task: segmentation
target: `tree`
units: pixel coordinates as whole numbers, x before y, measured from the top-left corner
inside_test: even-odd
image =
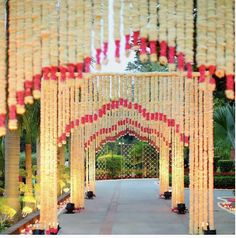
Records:
[[[135,158],[135,168],[136,166],[139,167],[141,170],[142,166],[142,154],[144,143],[140,141],[137,141],[132,147],[132,148],[129,152],[129,157],[131,158]]]
[[[32,105],[26,105],[26,112],[20,117],[19,122],[21,130],[21,134],[24,136],[25,140],[25,162],[27,175],[26,179],[26,183],[29,190],[28,191],[27,195],[31,196],[33,192],[32,185],[32,142],[36,143],[37,138],[39,134],[40,116],[40,105],[38,101],[37,101]]]
[[[2,179],[4,176],[4,141],[3,137],[0,137],[0,187],[2,187],[3,189],[4,185],[4,180]]]
[[[230,105],[228,102],[225,106],[217,107],[214,113],[214,130],[215,148],[219,149],[222,148],[227,157],[227,150],[228,152],[228,158],[229,156],[229,150],[231,154],[231,159],[234,160],[235,148],[235,137],[234,133],[235,129],[235,105]],[[218,152],[220,151],[215,151]]]
[[[14,130],[12,131],[8,130],[6,135],[5,138],[5,195],[7,198],[8,203],[18,212],[20,210],[19,191],[19,168],[20,146],[20,135],[19,130]]]

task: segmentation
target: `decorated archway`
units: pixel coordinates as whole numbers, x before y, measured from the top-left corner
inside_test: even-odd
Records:
[[[41,99],[41,112],[42,122],[48,122],[41,125],[43,133],[41,135],[42,147],[50,146],[50,161],[45,154],[40,163],[49,163],[49,168],[55,165],[55,151],[57,147],[55,133],[57,122],[62,123],[65,129],[57,137],[57,144],[66,143],[63,139],[72,134],[72,141],[71,180],[71,200],[78,208],[84,203],[78,200],[83,199],[81,187],[84,173],[87,179],[87,187],[95,192],[95,152],[97,147],[116,137],[121,135],[127,130],[135,135],[147,140],[160,151],[160,192],[163,193],[169,190],[169,151],[172,151],[172,209],[176,208],[178,203],[184,203],[184,165],[183,150],[185,145],[190,147],[190,225],[197,226],[200,214],[202,223],[209,223],[209,219],[213,219],[213,160],[212,111],[212,88],[209,82],[209,76],[206,81],[205,90],[199,88],[197,73],[190,79],[186,77],[184,72],[180,73],[159,73],[115,75],[104,74],[88,75],[80,80],[80,86],[70,83],[64,85],[64,90],[70,90],[74,96],[67,99],[62,98],[62,102],[67,100],[68,115],[60,106],[56,97],[57,91],[56,82],[50,80],[42,82],[43,91],[48,93],[49,98],[43,93]],[[207,210],[195,210],[198,205],[200,199]],[[54,177],[46,171],[40,174],[47,180]],[[58,103],[58,116],[56,121],[51,111],[55,111]],[[80,173],[77,172],[82,169],[85,158],[86,170]],[[46,199],[47,194],[41,194],[42,200]],[[99,100],[93,100],[96,96]],[[52,182],[57,183],[56,178]],[[205,150],[200,149],[203,145]],[[55,138],[54,142],[50,138]],[[46,153],[43,148],[42,153]],[[40,211],[43,212],[43,206]]]
[[[173,210],[179,203],[184,203],[184,170],[183,151],[185,145],[190,147],[190,215],[189,230],[191,234],[198,234],[209,225],[210,230],[214,230],[213,186],[213,124],[212,120],[213,106],[212,96],[215,86],[215,77],[222,78],[226,75],[226,97],[234,99],[234,60],[233,1],[204,0],[192,1],[173,0],[145,1],[113,1],[114,23],[115,55],[116,61],[120,61],[121,40],[125,41],[125,50],[127,54],[132,50],[139,51],[141,62],[152,61],[168,66],[169,72],[139,73],[91,73],[92,56],[95,56],[97,70],[101,69],[101,57],[103,53],[103,63],[107,63],[108,57],[109,1],[96,0],[92,1],[75,0],[69,1],[64,0],[22,1],[8,0],[9,15],[5,16],[4,0],[0,1],[1,17],[0,32],[5,32],[1,37],[0,51],[2,56],[0,60],[1,76],[1,87],[0,136],[6,134],[6,116],[8,111],[7,123],[10,130],[17,129],[17,114],[24,113],[26,104],[40,98],[41,102],[41,127],[40,140],[41,144],[40,177],[41,190],[40,199],[40,221],[42,228],[57,227],[57,148],[66,143],[66,137],[71,136],[71,199],[79,209],[84,206],[84,173],[90,189],[95,190],[94,158],[96,149],[110,139],[118,136],[126,130],[149,142],[160,151],[160,165],[161,193],[169,189],[169,150],[172,155],[172,206]],[[196,21],[194,22],[193,9],[198,8]],[[193,72],[193,63],[197,66],[199,72]],[[195,45],[193,38],[194,30],[197,35]],[[9,25],[6,34],[6,18]],[[124,31],[121,35],[122,23]]]

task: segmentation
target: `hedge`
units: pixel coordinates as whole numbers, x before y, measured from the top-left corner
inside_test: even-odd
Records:
[[[219,160],[217,163],[217,165],[220,169],[221,172],[229,172],[234,170],[234,161],[230,160]]]
[[[235,187],[235,175],[231,175],[233,176],[214,176],[214,188],[225,188],[234,189]],[[185,187],[189,187],[189,176],[185,175],[184,178],[184,185]],[[171,173],[170,176],[170,187],[171,185],[171,181],[172,183],[171,178]]]
[[[214,187],[217,188],[235,188],[235,176],[215,176],[214,179]]]

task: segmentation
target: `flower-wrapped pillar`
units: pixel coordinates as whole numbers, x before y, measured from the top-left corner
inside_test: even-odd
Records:
[[[40,190],[41,188],[40,197],[40,222],[41,228],[46,230],[50,227],[57,228],[57,81],[53,80],[46,80],[45,77],[42,81],[41,100],[41,120],[40,131],[41,129],[40,140],[41,144],[40,151],[41,158],[40,165]]]

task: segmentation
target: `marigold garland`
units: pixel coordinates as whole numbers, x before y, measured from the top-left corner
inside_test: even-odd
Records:
[[[140,42],[141,40],[140,49],[140,56],[139,56],[142,63],[143,63],[147,62],[148,58],[147,53],[147,44],[148,30],[147,25],[148,27],[148,1],[146,0],[140,0],[140,36]]]
[[[194,31],[193,14],[193,1],[189,1],[187,0],[184,2],[185,8],[185,35],[189,36],[187,37],[185,37],[185,47],[184,51],[185,55],[186,66],[188,74],[187,76],[188,78],[192,78],[192,66],[194,58],[193,45],[193,35]]]
[[[33,84],[34,82],[33,89],[33,96],[35,99],[39,99],[40,97],[40,90],[41,70],[42,66],[41,57],[41,40],[40,36],[41,18],[41,5],[40,1],[34,1],[34,4],[32,4],[32,32],[33,30],[32,34],[34,37],[32,38],[33,56],[32,55],[33,59]]]
[[[233,12],[234,6],[233,8],[234,1],[232,0],[227,0],[229,1],[225,1],[226,6],[225,7],[226,11],[225,18],[225,36],[226,42],[225,46],[226,46],[225,56],[226,76],[226,91],[225,91],[227,98],[233,100],[235,96],[234,93],[234,54],[235,50],[234,41],[234,19]]]
[[[108,55],[107,57],[108,51],[108,43],[109,37],[108,33],[109,31],[108,26],[109,28],[108,23],[108,16],[109,10],[108,12],[109,2],[108,0],[103,0],[103,9],[102,13],[103,25],[103,56],[104,56],[103,60],[103,64],[106,65],[108,62]]]
[[[225,48],[226,50],[225,43],[225,17],[219,17],[222,16],[226,16],[225,5],[225,0],[220,0],[216,1],[216,13],[217,11],[216,20],[216,67],[217,65],[216,71],[215,73],[217,77],[222,78],[224,77],[225,73]]]
[[[92,4],[91,0],[90,0],[83,2],[85,3],[84,14],[84,56],[85,72],[90,72],[91,56],[91,42],[92,18]]]
[[[77,61],[77,66],[76,66],[78,74],[78,78],[82,78],[83,67],[84,51],[84,21],[85,23],[84,14],[84,6],[85,4],[83,0],[78,0],[80,1],[77,1],[77,39],[77,56],[76,63]]]
[[[25,93],[24,102],[26,105],[27,103],[32,104],[33,102],[33,98],[31,90],[32,90],[33,84],[33,67],[32,69],[33,52],[32,41],[33,37],[32,32],[33,34],[32,27],[32,0],[25,0],[25,25],[24,40],[25,38],[24,45],[24,53],[25,51],[24,60],[24,73],[25,71],[24,77],[25,81],[24,82]]]
[[[138,39],[139,41],[140,29],[140,1],[138,0],[131,0],[132,4],[132,23],[133,39],[133,44],[132,49],[135,50],[139,50]]]
[[[9,42],[9,55],[12,55],[9,59],[9,67],[8,80],[9,84],[8,91],[8,102],[9,118],[8,125],[9,129],[17,129],[16,108],[16,66],[16,16],[16,1],[14,0],[8,3],[11,10],[9,17],[9,31],[11,31],[11,35],[9,37],[10,41]]]
[[[25,28],[24,30],[25,23],[25,19],[23,16],[25,12],[25,6],[24,1],[17,1],[16,4],[16,90],[17,100],[16,109],[18,114],[22,114],[25,112],[24,97],[24,83],[25,79],[24,70],[24,58],[27,60],[27,57],[25,58],[25,50],[24,46],[25,38]]]
[[[72,153],[81,158],[81,163],[76,167],[80,172],[73,184],[78,192],[76,200],[79,207],[83,207],[83,189],[84,157],[86,157],[86,174],[88,189],[95,189],[95,148],[106,143],[125,133],[139,134],[141,139],[160,148],[160,183],[161,193],[169,189],[168,175],[169,171],[169,152],[171,145],[172,161],[172,207],[175,208],[178,203],[184,202],[183,189],[183,145],[190,146],[190,232],[194,234],[201,233],[201,228],[206,229],[208,222],[210,229],[214,229],[213,208],[213,152],[212,95],[215,85],[214,74],[219,77],[226,75],[226,94],[229,99],[234,99],[233,20],[233,1],[220,0],[198,1],[197,24],[197,53],[196,58],[200,76],[192,72],[193,54],[193,1],[163,1],[145,1],[114,1],[114,7],[116,58],[120,57],[121,23],[125,23],[124,30],[127,51],[129,51],[130,31],[133,32],[133,48],[137,50],[141,44],[141,61],[147,61],[147,47],[149,43],[151,62],[157,61],[156,43],[159,32],[160,60],[161,64],[167,64],[167,50],[169,50],[169,68],[174,71],[175,47],[177,51],[179,71],[188,70],[179,74],[173,72],[122,75],[112,74],[89,75],[91,59],[92,23],[95,28],[95,47],[98,51],[97,62],[100,66],[100,55],[103,47],[104,58],[106,62],[108,51],[108,1],[103,0],[89,1],[35,1],[30,0],[18,1],[13,0],[9,3],[8,94],[8,128],[17,129],[16,113],[24,113],[24,103],[33,103],[32,90],[35,99],[39,98],[42,91],[42,110],[41,121],[42,157],[46,158],[41,166],[42,174],[47,177],[42,179],[43,189],[49,190],[49,184],[56,184],[56,137],[59,147],[66,143],[66,137],[73,136]],[[5,63],[6,35],[1,33],[0,39],[1,45],[0,50],[2,57],[0,61],[1,76],[0,90],[3,96],[0,101],[0,136],[5,134],[5,117],[6,113],[5,96],[6,83],[5,78],[6,67]],[[42,203],[43,213],[47,210],[56,210],[55,190],[50,195],[54,204],[49,201]],[[55,214],[43,214],[41,220],[44,227],[56,222]],[[5,33],[5,12],[1,11],[0,29]],[[0,1],[1,10],[5,9],[4,1]],[[45,173],[48,168],[52,173],[50,177]],[[42,77],[42,90],[40,93],[40,83]],[[203,211],[197,209],[202,205]],[[82,137],[79,143],[77,137]],[[177,18],[173,17],[176,11]],[[115,125],[120,129],[115,129]]]
[[[115,48],[115,59],[118,64],[120,61],[120,38],[121,40],[120,33],[120,26],[121,10],[121,0],[116,0],[114,3],[114,32]]]
[[[200,74],[199,82],[200,86],[200,88],[204,89],[205,87],[205,75],[207,58],[207,12],[206,1],[202,0],[199,0],[198,2],[198,6],[202,6],[198,8],[197,29],[198,30],[197,37],[197,50],[196,59]]]
[[[101,30],[102,10],[101,0],[94,0],[94,30],[95,34],[94,39],[94,45],[96,52],[96,68],[97,70],[101,70],[101,51],[102,53],[101,44]]]
[[[0,33],[1,31],[0,38],[0,56],[1,54],[0,63],[0,73],[1,71],[0,78],[0,91],[1,95],[0,102],[0,137],[5,135],[6,133],[5,123],[6,115],[6,38],[5,19],[5,1],[3,0],[1,1],[0,2]]]
[[[150,61],[152,62],[156,62],[157,60],[157,53],[156,46],[158,37],[157,22],[157,1],[155,0],[151,0],[149,1],[149,5],[150,17],[148,27],[148,35],[150,51]]]
[[[167,12],[167,1],[163,0],[159,0],[160,7],[159,12],[159,22],[160,26],[159,30],[159,34],[160,52],[160,56],[159,58],[160,64],[164,65],[167,64],[167,18],[166,20]]]
[[[167,12],[167,16],[168,22],[167,20],[168,34],[168,44],[169,48],[168,57],[168,66],[170,71],[174,71],[175,69],[175,58],[174,60],[175,54],[175,50],[176,32],[176,22],[177,20],[175,14],[176,1],[168,1],[167,3],[168,7]]]
[[[130,42],[130,38],[132,21],[131,16],[132,13],[131,8],[131,2],[129,0],[127,1],[122,1],[123,5],[123,13],[124,29],[125,43],[125,47],[126,57],[128,57],[130,53],[130,47],[131,49]]]

